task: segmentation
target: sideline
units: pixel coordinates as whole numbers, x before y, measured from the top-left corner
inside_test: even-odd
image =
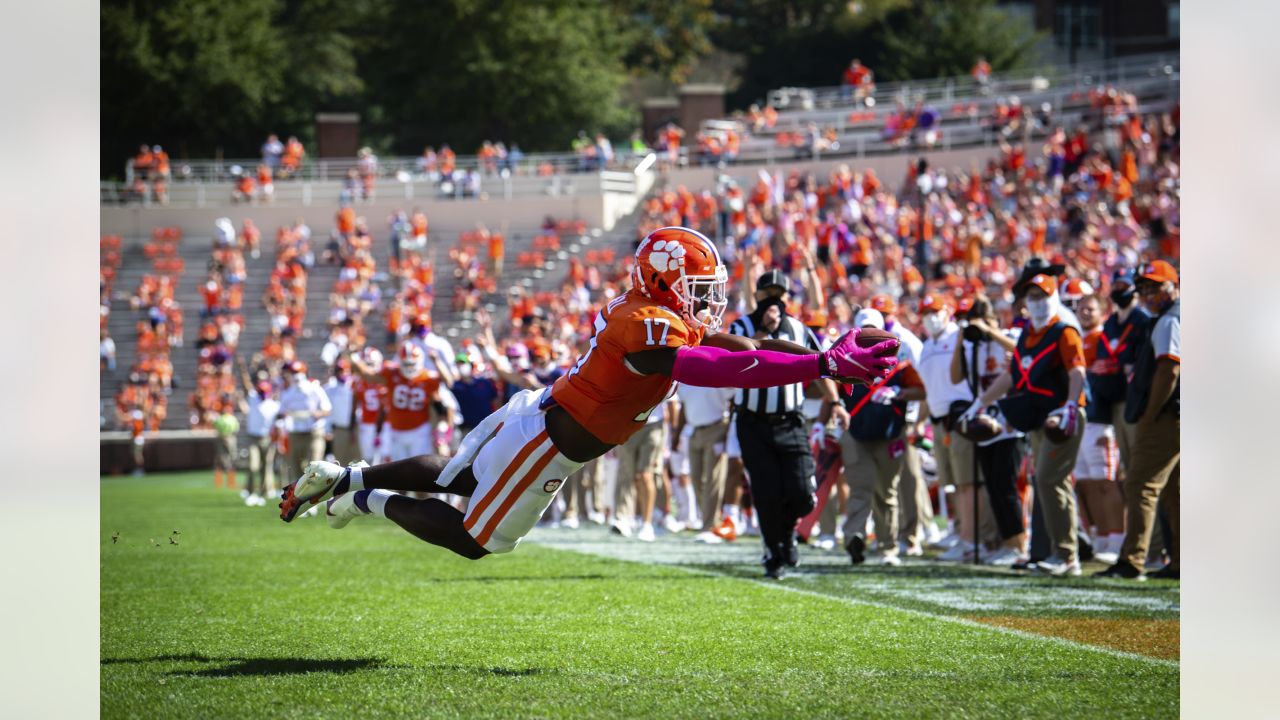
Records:
[[[1012,628],[987,624],[961,617],[894,605],[880,601],[827,594],[788,585],[785,581],[769,581],[762,578],[750,578],[688,565],[654,561],[599,552],[591,547],[600,544],[594,537],[588,542],[560,542],[545,531],[530,537],[529,541],[549,549],[572,552],[624,562],[676,569],[693,574],[738,580],[776,590],[803,595],[855,606],[861,606],[900,612],[989,632],[1049,643],[1073,649],[1094,652],[1121,659],[1134,660],[1169,668],[1180,668],[1180,662],[1123,651],[1103,646],[1082,643],[1060,637],[1038,634]],[[646,547],[655,551],[662,549],[666,543],[658,543]],[[611,537],[608,544],[613,544]]]

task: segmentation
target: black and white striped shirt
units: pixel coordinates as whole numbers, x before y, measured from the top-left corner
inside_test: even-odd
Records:
[[[737,389],[735,396],[735,406],[740,410],[746,410],[761,414],[773,414],[791,412],[800,412],[804,399],[804,382],[759,389]],[[802,345],[814,351],[821,351],[821,346],[813,332],[792,316],[784,315],[777,329],[765,337],[785,340]],[[729,333],[750,338],[758,331],[750,316],[744,315],[730,324]]]

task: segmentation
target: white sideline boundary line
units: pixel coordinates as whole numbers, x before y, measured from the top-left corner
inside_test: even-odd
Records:
[[[655,563],[634,559],[627,559],[559,545],[537,543],[542,547],[555,550],[561,550],[600,558],[664,568],[671,568],[694,574],[747,582],[761,587],[814,597],[848,605],[872,607],[885,610],[901,612],[926,618],[1029,640],[1045,642],[1073,649],[1098,653],[1122,659],[1142,661],[1163,667],[1180,668],[1180,662],[1137,654],[1102,646],[1083,643],[1054,636],[1038,634],[1007,627],[982,623],[970,619],[888,604],[879,601],[831,595],[786,585],[776,581],[771,582],[710,571],[687,565]]]

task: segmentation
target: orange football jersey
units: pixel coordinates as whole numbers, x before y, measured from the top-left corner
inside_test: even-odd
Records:
[[[357,379],[355,383],[355,395],[359,404],[359,423],[372,424],[377,422],[379,413],[382,407],[383,397],[387,392],[387,386],[380,385],[362,380]]]
[[[658,347],[698,346],[703,337],[703,331],[689,328],[676,313],[633,292],[627,292],[617,298],[597,315],[590,347],[573,368],[552,386],[552,396],[576,421],[604,443],[621,444],[644,425],[650,413],[671,392],[673,381],[668,375],[640,375],[627,368],[623,359],[628,354]]]
[[[383,370],[383,376],[387,380],[388,402],[387,420],[393,430],[403,431],[415,429],[430,421],[431,403],[440,385],[440,377],[435,373],[425,370],[413,379],[406,379],[397,367],[388,367]]]

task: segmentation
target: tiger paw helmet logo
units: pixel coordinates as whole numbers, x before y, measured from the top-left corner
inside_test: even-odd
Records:
[[[563,479],[552,479],[545,482],[543,488],[546,493],[554,493],[559,489],[563,482]]]
[[[664,272],[684,266],[686,250],[681,244],[675,241],[658,240],[654,245],[649,256],[649,261],[653,268],[659,272]]]

